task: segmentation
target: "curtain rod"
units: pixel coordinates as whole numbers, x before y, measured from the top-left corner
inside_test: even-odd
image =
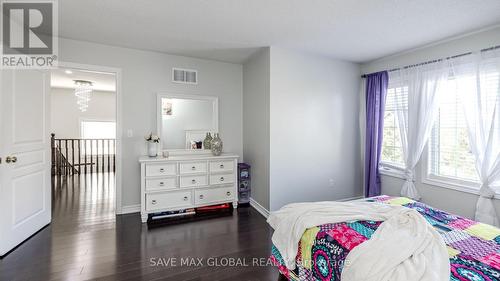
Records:
[[[444,58],[432,60],[420,63],[409,65],[388,70],[386,71],[390,72],[397,71],[402,69],[406,69],[423,65],[425,65],[440,62],[444,60],[447,60],[465,56],[470,55],[474,52],[468,52],[461,54],[452,56]],[[499,45],[491,47],[480,50],[482,52],[490,51],[492,50],[499,49],[500,45]],[[368,74],[363,74],[362,76],[361,74],[361,78],[366,78]]]

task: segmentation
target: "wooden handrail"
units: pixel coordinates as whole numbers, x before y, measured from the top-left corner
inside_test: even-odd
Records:
[[[116,139],[87,139],[69,138],[63,139],[55,138],[55,134],[51,134],[52,160],[52,175],[84,174],[98,172],[108,172],[115,171],[115,163]]]

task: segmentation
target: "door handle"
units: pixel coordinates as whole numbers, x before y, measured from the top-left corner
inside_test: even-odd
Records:
[[[16,163],[17,161],[17,157],[15,156],[7,156],[5,160],[7,164],[8,163]]]

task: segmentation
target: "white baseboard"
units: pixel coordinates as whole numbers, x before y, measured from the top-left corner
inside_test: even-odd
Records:
[[[139,213],[141,209],[141,205],[139,204],[134,205],[122,206],[120,214]]]
[[[250,205],[262,215],[267,219],[269,216],[270,212],[256,201],[252,198],[250,198]],[[121,211],[119,214],[123,214],[136,213],[140,212],[141,206],[140,204],[138,204],[134,205],[122,206]],[[357,197],[345,198],[343,199],[337,200],[343,202],[348,201],[352,201],[361,199],[365,198],[363,196],[359,196]]]
[[[366,198],[363,196],[355,196],[357,197],[353,197],[336,200],[342,202],[355,201]]]
[[[270,212],[256,201],[252,198],[250,198],[250,206],[254,208],[256,210],[267,219],[269,216]]]
[[[269,216],[270,212],[256,201],[252,198],[250,198],[250,206],[254,208],[256,210],[267,219]],[[354,201],[360,200],[366,198],[363,196],[357,196],[355,197],[346,198],[338,200],[336,200],[341,202]]]

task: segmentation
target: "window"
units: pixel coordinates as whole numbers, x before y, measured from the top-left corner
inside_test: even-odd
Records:
[[[489,64],[486,59],[481,66],[481,70],[477,71],[473,68],[466,74],[461,74],[448,80],[440,95],[441,99],[439,113],[433,129],[430,141],[428,174],[432,177],[440,177],[452,182],[457,182],[474,187],[479,187],[479,178],[475,166],[475,157],[472,152],[470,144],[470,138],[464,109],[475,110],[474,103],[469,100],[461,100],[461,97],[475,97],[480,94],[480,105],[484,113],[482,122],[489,122],[484,126],[489,129],[495,113],[495,107],[500,108],[500,73],[496,64]],[[495,127],[492,136],[499,136],[500,128]],[[472,122],[469,126],[476,126]],[[491,185],[499,185],[498,182]],[[480,87],[480,92],[476,91]]]
[[[84,141],[85,144],[83,148],[85,154],[90,155],[92,151],[95,156],[95,154],[99,155],[113,153],[114,149],[114,142],[105,140],[116,140],[116,122],[112,121],[84,121],[86,120],[80,122],[81,138],[84,139],[88,139],[88,141]]]
[[[475,159],[470,147],[468,131],[464,113],[463,105],[456,87],[456,80],[450,79],[442,88],[440,95],[440,101],[438,114],[433,127],[429,143],[429,157],[430,165],[428,173],[432,176],[442,177],[447,179],[471,182],[477,182],[479,179],[475,167]]]
[[[495,61],[483,60],[478,69],[475,63],[461,62],[449,72],[449,78],[437,87],[438,103],[438,110],[426,148],[422,155],[423,182],[434,185],[476,193],[480,185],[480,180],[476,168],[476,159],[471,148],[471,141],[478,141],[480,146],[483,140],[477,140],[484,130],[493,130],[488,141],[496,144],[500,138],[500,70],[498,62],[499,58],[495,57]],[[387,170],[387,175],[402,176],[398,169],[404,167],[403,154],[399,125],[408,120],[408,88],[403,78],[390,74],[385,109],[383,139],[381,159],[382,171]],[[479,106],[483,115],[475,120]],[[500,187],[500,180],[489,184],[495,187]],[[472,117],[468,121],[467,116]]]
[[[398,168],[402,168],[405,166],[403,156],[403,152],[398,118],[398,114],[407,114],[408,106],[408,87],[397,87],[389,85],[389,88],[387,93],[384,117],[383,144],[382,145],[381,164],[384,165]]]

